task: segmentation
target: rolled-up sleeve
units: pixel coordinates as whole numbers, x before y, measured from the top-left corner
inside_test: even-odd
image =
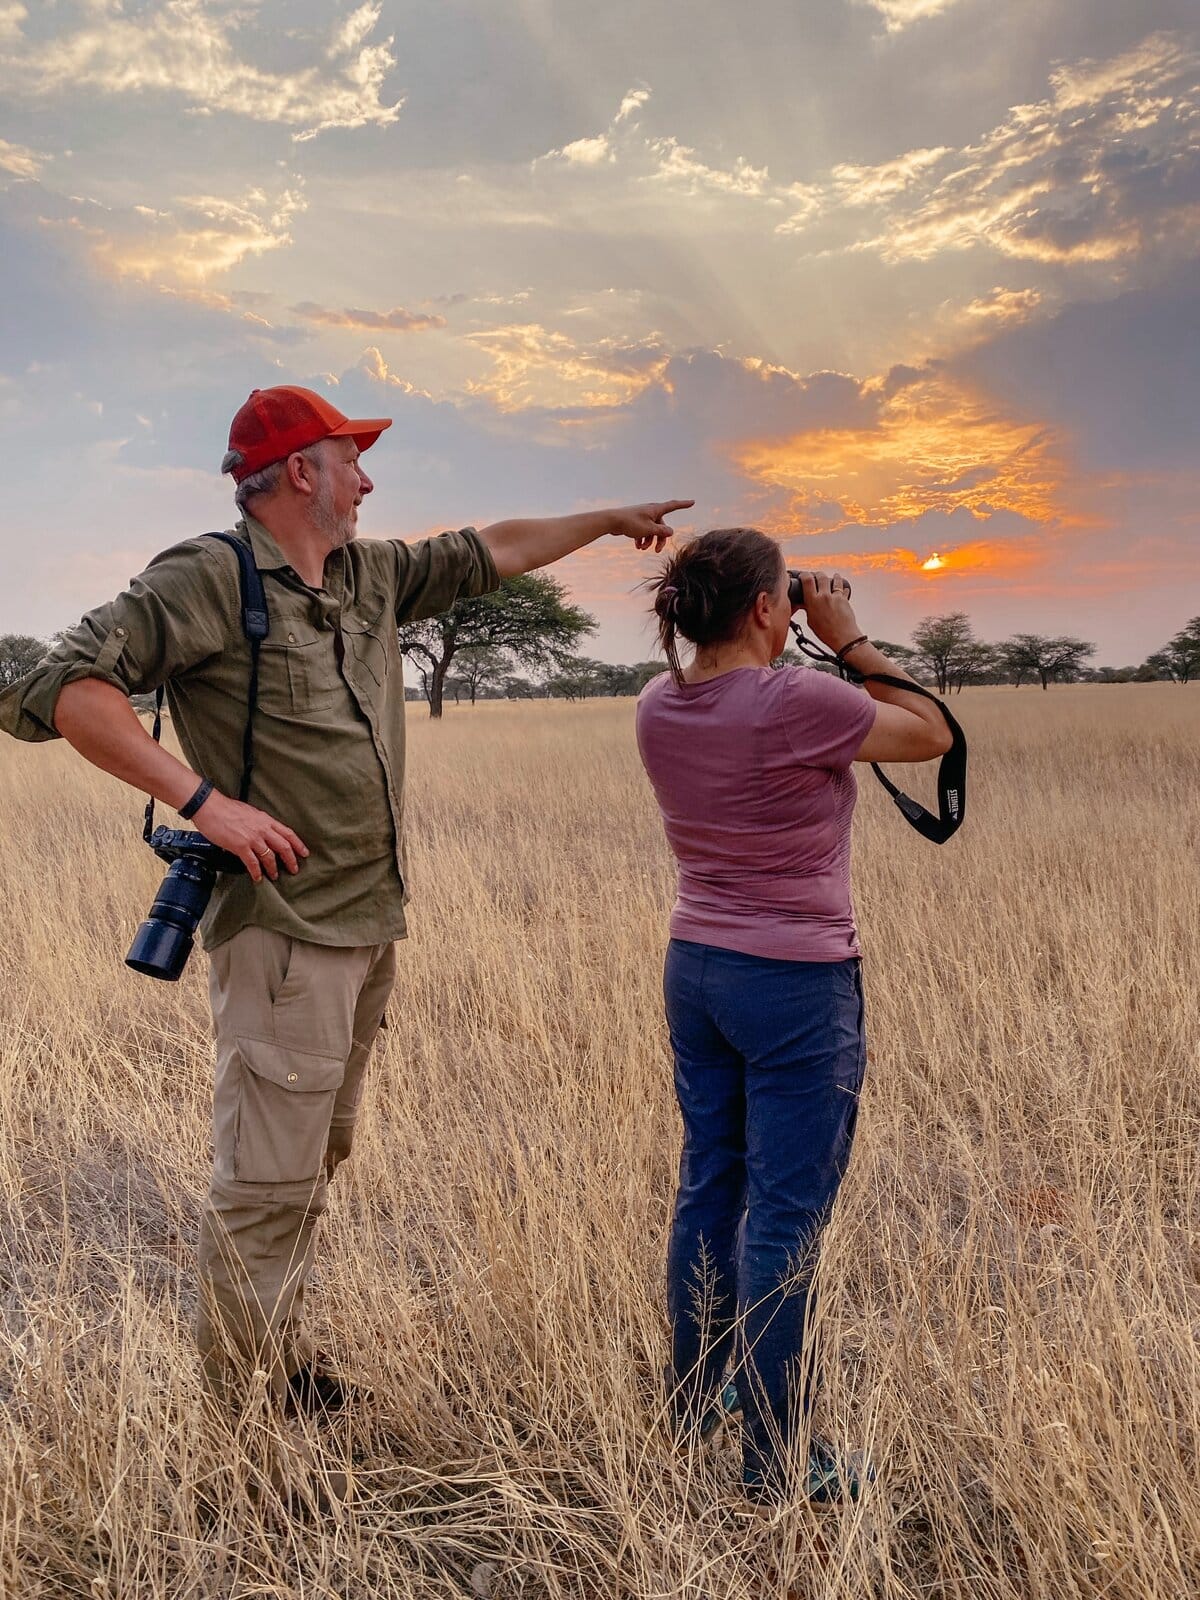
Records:
[[[468,527],[408,544],[392,540],[397,563],[396,588],[396,619],[399,624],[445,613],[459,599],[476,597],[500,588],[500,578],[490,553],[474,528]]]
[[[32,743],[58,737],[53,721],[58,698],[65,685],[84,678],[100,678],[128,695],[147,692],[199,665],[222,648],[225,615],[236,615],[236,579],[231,611],[228,577],[218,557],[202,542],[192,539],[161,554],[116,599],[86,614],[75,626],[63,632],[51,650],[32,672],[0,694],[0,730]]]

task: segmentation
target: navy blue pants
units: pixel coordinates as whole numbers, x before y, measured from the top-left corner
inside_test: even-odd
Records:
[[[819,1242],[849,1158],[866,1062],[861,962],[856,958],[830,963],[773,960],[672,939],[665,964],[664,989],[684,1138],[668,1260],[668,1305],[673,1331],[671,1389],[678,1425],[694,1427],[717,1397],[732,1359],[744,1405],[744,1478],[749,1493],[784,1493],[791,1445],[811,1404],[817,1373],[815,1341],[806,1335]]]

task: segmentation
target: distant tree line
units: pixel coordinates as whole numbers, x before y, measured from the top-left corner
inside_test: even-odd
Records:
[[[637,695],[652,677],[666,669],[662,660],[616,665],[581,655],[577,645],[597,628],[596,619],[568,601],[560,582],[546,573],[533,573],[506,579],[494,593],[457,602],[445,615],[403,625],[398,632],[400,648],[414,666],[420,686],[408,689],[409,698],[425,698],[434,717],[440,716],[447,697],[457,704],[483,699],[586,698]],[[1171,681],[1181,685],[1200,679],[1200,616],[1195,617],[1139,666],[1094,668],[1090,664],[1097,645],[1073,636],[1053,636],[1024,632],[993,644],[977,638],[966,612],[923,618],[914,629],[909,646],[876,639],[879,649],[942,694],[960,692],[964,686],[985,684],[1038,685],[1045,690],[1053,683]],[[0,634],[0,690],[27,675],[51,646],[28,634]],[[789,647],[774,665],[799,663],[805,659]],[[139,706],[151,704],[151,697],[138,696]]]
[[[914,628],[910,647],[881,642],[881,648],[919,677],[931,680],[941,694],[960,691],[967,684],[1039,684],[1043,691],[1056,682],[1142,682],[1168,680],[1183,684],[1200,675],[1200,616],[1193,618],[1162,648],[1139,665],[1097,668],[1090,665],[1097,645],[1070,635],[1049,636],[1023,631],[995,644],[978,639],[965,612],[956,612],[924,619]]]

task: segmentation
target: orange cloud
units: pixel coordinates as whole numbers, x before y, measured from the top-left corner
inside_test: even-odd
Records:
[[[905,385],[884,401],[877,422],[861,428],[806,430],[781,440],[751,440],[732,447],[734,462],[754,481],[793,492],[789,531],[828,532],[849,524],[888,527],[932,511],[948,513],[964,508],[981,520],[998,510],[1008,510],[1038,524],[1060,523],[1070,519],[1062,494],[1066,470],[1059,441],[1050,427],[1001,415],[982,397],[934,372]]]
[[[980,540],[937,551],[938,566],[930,566],[931,552],[919,553],[905,547],[897,547],[884,551],[825,554],[811,553],[806,549],[799,563],[793,552],[788,563],[801,565],[804,570],[836,570],[851,574],[863,572],[892,572],[935,584],[949,574],[1009,573],[1038,567],[1049,560],[1049,553],[1033,541]]]

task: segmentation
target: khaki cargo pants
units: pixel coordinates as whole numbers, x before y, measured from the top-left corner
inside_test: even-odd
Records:
[[[304,1283],[312,1261],[317,1221],[326,1206],[327,1181],[350,1150],[365,1068],[396,973],[393,944],[347,948],[317,945],[252,925],[210,953],[210,995],[216,1035],[213,1179],[201,1219],[197,1337],[207,1381],[216,1392],[228,1395],[255,1367],[265,1370],[270,1391],[282,1398],[288,1377],[311,1359],[312,1349],[303,1330]]]

